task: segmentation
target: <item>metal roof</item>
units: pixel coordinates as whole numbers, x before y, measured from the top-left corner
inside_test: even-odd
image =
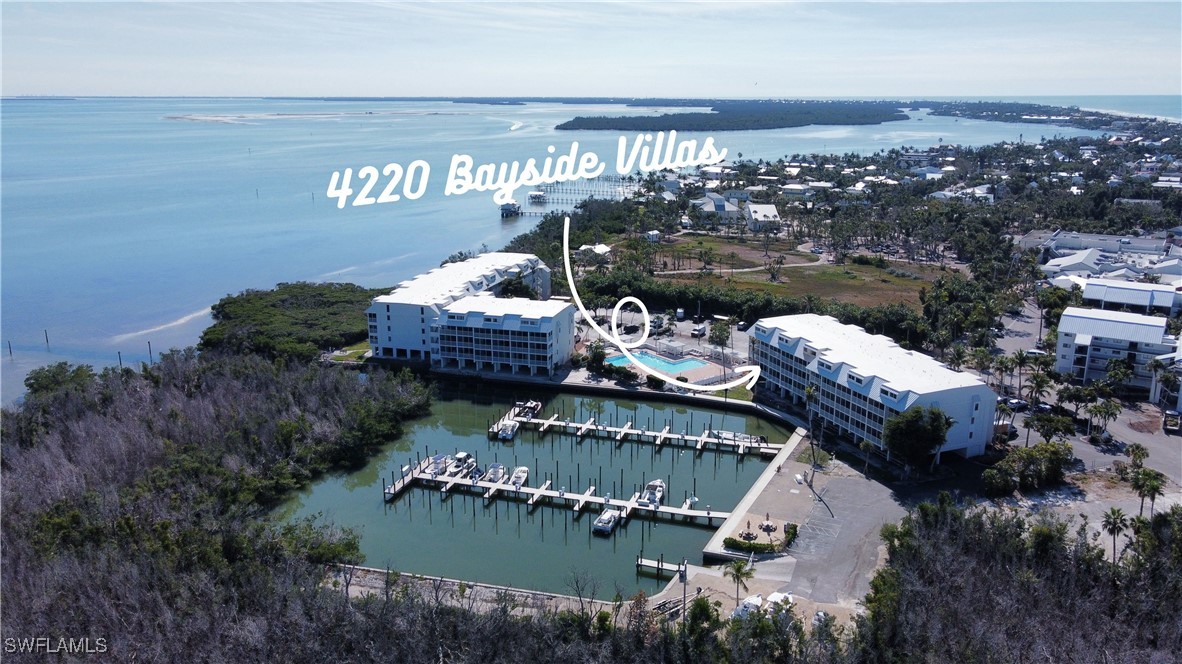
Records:
[[[1176,291],[1173,286],[1157,284],[1108,280],[1088,280],[1083,289],[1083,298],[1115,303],[1131,304],[1141,306],[1172,307]]]
[[[1165,344],[1167,319],[1163,317],[1149,316],[1113,311],[1069,307],[1064,311],[1058,326],[1059,333],[1083,334],[1099,337],[1153,344]]]

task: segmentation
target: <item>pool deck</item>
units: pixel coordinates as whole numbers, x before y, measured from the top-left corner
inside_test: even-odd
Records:
[[[677,360],[671,359],[656,351],[646,349],[633,354],[643,353],[663,359],[666,363],[675,364],[679,362],[696,362],[702,364],[681,370],[653,366],[645,363],[647,366],[663,373],[667,373],[677,379],[684,378],[687,382],[699,384],[707,384],[724,380],[733,373],[731,370],[707,358],[694,355],[687,355]],[[632,363],[625,356],[621,354],[608,357],[606,362],[619,366],[626,366]]]

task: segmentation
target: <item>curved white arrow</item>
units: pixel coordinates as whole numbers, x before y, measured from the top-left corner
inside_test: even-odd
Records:
[[[734,372],[741,376],[736,380],[720,385],[703,385],[679,382],[675,378],[664,374],[646,365],[628,351],[641,345],[648,339],[650,332],[650,322],[648,308],[636,297],[626,296],[617,303],[613,310],[611,321],[612,333],[607,332],[597,324],[582,302],[577,290],[570,259],[570,219],[568,215],[564,220],[563,243],[563,254],[567,281],[570,287],[572,298],[586,320],[603,338],[619,348],[622,353],[629,358],[633,366],[645,373],[687,389],[709,392],[724,390],[744,385],[749,389],[753,388],[762,371],[758,366],[748,365],[734,368]],[[621,308],[629,302],[636,304],[641,310],[643,322],[643,333],[638,339],[631,342],[625,342],[618,335],[618,325]]]

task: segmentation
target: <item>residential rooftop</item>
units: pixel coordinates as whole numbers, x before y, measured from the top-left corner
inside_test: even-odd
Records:
[[[1143,315],[1117,311],[1068,307],[1063,313],[1058,326],[1059,333],[1067,333],[1153,344],[1162,344],[1166,336],[1167,322],[1165,317]]]
[[[490,284],[516,275],[541,265],[541,260],[532,254],[501,252],[491,252],[476,256],[461,262],[449,263],[400,283],[396,289],[387,295],[378,296],[373,302],[389,304],[396,303],[418,305],[444,303],[483,289]]]
[[[486,292],[461,298],[446,306],[448,314],[458,314],[481,313],[492,316],[519,316],[523,318],[536,319],[556,316],[567,308],[573,306],[569,302],[558,300],[539,301],[526,298],[497,298]]]
[[[832,317],[813,314],[800,314],[761,319],[760,324],[770,329],[778,330],[781,336],[806,340],[808,346],[816,350],[820,357],[832,363],[841,363],[864,377],[879,376],[890,389],[923,394],[964,387],[982,385],[981,381],[972,375],[955,371],[923,353],[904,349],[886,336],[866,333],[861,327],[843,324]]]

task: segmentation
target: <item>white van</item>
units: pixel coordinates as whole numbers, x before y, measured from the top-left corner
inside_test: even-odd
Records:
[[[706,336],[707,332],[707,326],[704,324],[700,324],[695,326],[692,330],[691,335],[693,337],[702,337]]]

